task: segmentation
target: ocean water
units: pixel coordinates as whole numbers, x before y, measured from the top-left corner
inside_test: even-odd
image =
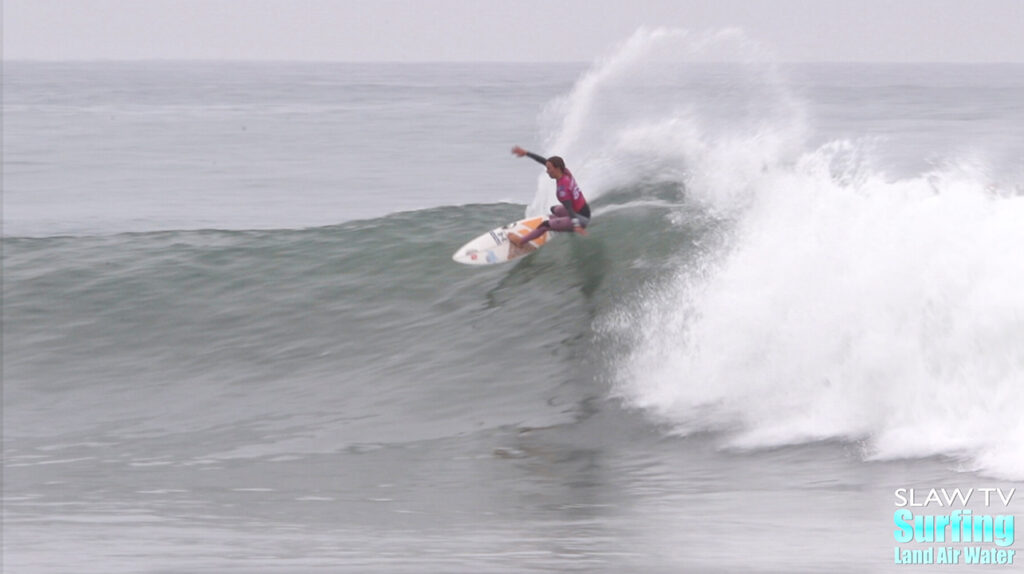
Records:
[[[1024,78],[1024,65],[780,65],[733,32],[704,36],[662,30],[640,32],[587,64],[67,63],[3,63],[3,571],[15,573],[626,572],[902,572],[893,548],[926,549],[930,544],[894,541],[896,489],[975,489],[974,514],[1024,515]],[[596,214],[588,237],[562,237],[520,263],[484,268],[459,266],[450,255],[476,234],[554,203],[552,185],[538,165],[508,153],[513,144],[566,158]],[[1007,504],[980,499],[984,488],[1023,490]],[[950,572],[1012,571],[1014,565],[949,565]],[[933,502],[914,512],[947,514]]]

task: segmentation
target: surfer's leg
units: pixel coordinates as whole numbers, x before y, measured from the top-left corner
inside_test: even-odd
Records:
[[[553,217],[549,220],[551,229],[552,231],[561,232],[572,231],[573,225],[570,218],[566,216],[567,217]]]
[[[568,232],[574,230],[573,218],[567,216],[563,217],[553,217],[548,220],[552,231],[561,232]],[[577,216],[577,221],[579,222],[580,226],[585,228],[589,222],[588,218],[578,215]]]
[[[524,244],[537,238],[544,234],[548,230],[550,225],[548,221],[544,221],[535,229],[528,234],[520,238],[516,235],[511,233],[508,235],[509,239],[513,244],[520,245]]]
[[[552,217],[549,219],[552,231],[565,232],[574,230],[574,226],[568,210],[561,205],[551,207]],[[576,217],[581,227],[585,227],[589,224],[589,219],[577,213]]]

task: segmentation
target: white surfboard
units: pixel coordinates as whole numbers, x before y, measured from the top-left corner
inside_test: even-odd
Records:
[[[547,242],[550,233],[545,233],[526,244],[518,247],[508,240],[508,234],[514,232],[521,237],[535,229],[544,221],[544,217],[532,217],[509,223],[483,234],[469,242],[454,253],[453,260],[460,263],[471,265],[487,265],[508,262],[533,253]]]

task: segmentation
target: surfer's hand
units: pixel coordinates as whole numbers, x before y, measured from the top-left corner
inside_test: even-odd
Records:
[[[517,145],[512,148],[512,153],[515,155],[519,157],[523,157],[527,154],[526,150]]]

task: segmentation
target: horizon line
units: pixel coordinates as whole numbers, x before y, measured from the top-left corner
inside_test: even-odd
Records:
[[[4,57],[0,60],[3,64],[12,63],[51,64],[70,63],[226,63],[249,64],[329,64],[404,65],[474,64],[487,65],[592,65],[595,61],[571,60],[558,61],[544,60],[370,60],[320,59],[294,59],[282,58],[260,59],[234,58],[72,58],[64,59],[42,58],[12,58]],[[764,64],[795,65],[801,64],[900,65],[904,64],[923,65],[945,64],[950,65],[1022,65],[1024,61],[1000,60],[784,60],[776,61],[764,60]],[[735,60],[696,60],[689,62],[679,62],[698,65],[703,64],[745,64],[750,62]]]

